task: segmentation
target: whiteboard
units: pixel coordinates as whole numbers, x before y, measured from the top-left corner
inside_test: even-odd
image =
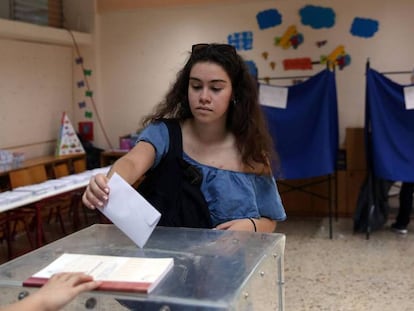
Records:
[[[62,115],[65,111],[71,116],[73,112],[72,95],[73,90],[72,69],[72,47],[60,46],[4,39],[0,39],[0,149],[29,144],[36,144],[57,139]]]

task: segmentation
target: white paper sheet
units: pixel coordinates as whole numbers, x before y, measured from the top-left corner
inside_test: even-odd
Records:
[[[404,93],[405,105],[407,110],[412,109],[414,109],[414,86],[410,86],[408,87],[404,87]]]
[[[269,85],[260,84],[259,89],[259,100],[261,105],[273,107],[278,108],[286,109],[287,105],[288,92],[288,88],[286,87],[269,86]]]
[[[109,219],[137,245],[142,248],[146,243],[152,233],[160,218],[162,215],[131,186],[116,173],[114,173],[110,179],[108,185],[110,189],[110,193],[107,205],[98,209]]]

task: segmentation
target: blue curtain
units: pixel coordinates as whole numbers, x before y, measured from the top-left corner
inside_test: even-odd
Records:
[[[335,171],[338,148],[338,124],[337,101],[335,74],[327,69],[325,69],[302,83],[288,87],[287,109],[262,106],[279,158],[280,169],[274,168],[276,179],[297,179],[315,177],[330,174]]]
[[[381,178],[393,181],[397,181],[414,182],[414,110],[407,110],[405,107],[404,92],[404,85],[401,85],[389,79],[382,74],[372,69],[367,69],[366,80],[366,121],[365,128],[370,130],[370,140],[371,144],[369,145],[371,157],[370,159],[375,176]]]

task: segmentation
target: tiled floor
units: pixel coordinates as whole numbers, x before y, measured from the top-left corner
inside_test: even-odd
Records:
[[[342,311],[385,311],[390,310],[409,311],[414,310],[414,227],[409,226],[412,232],[405,236],[399,235],[389,231],[389,222],[383,229],[373,232],[367,240],[365,234],[352,234],[353,223],[351,219],[342,219],[334,223],[334,236],[331,241],[328,237],[328,219],[290,219],[279,226],[278,231],[286,234],[285,265],[285,300],[286,310],[303,311],[311,310]]]

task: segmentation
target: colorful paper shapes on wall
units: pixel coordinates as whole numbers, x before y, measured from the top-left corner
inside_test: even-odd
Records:
[[[343,45],[339,45],[327,56],[322,55],[321,58],[321,63],[324,64],[328,63],[329,67],[329,68],[333,69],[337,65],[341,71],[345,66],[348,66],[351,62],[351,58],[345,51],[345,49]]]
[[[244,31],[246,32],[239,32],[228,35],[227,39],[228,43],[229,44],[234,46],[236,50],[251,50],[253,47],[253,32],[249,31]]]
[[[269,52],[264,52],[263,51],[262,56],[266,61],[267,59],[269,54],[267,53]]]
[[[312,61],[311,59],[306,57],[307,58],[303,58],[287,59],[283,60],[284,71],[285,70],[311,70],[312,68]]]
[[[317,47],[320,48],[325,45],[326,45],[327,41],[328,40],[320,40],[322,41],[317,41],[316,44]]]
[[[85,118],[91,119],[93,117],[93,113],[90,111],[85,111],[85,115],[84,113]]]
[[[78,64],[82,64],[83,62],[83,58],[82,57],[78,57],[75,59],[75,63]]]
[[[246,63],[246,64],[250,74],[256,79],[258,78],[258,70],[255,62],[251,60],[248,60],[244,62]]]
[[[92,74],[92,70],[86,69],[84,69],[84,75],[87,76],[91,76]]]
[[[86,153],[75,131],[69,118],[65,111],[62,116],[61,123],[58,140],[56,148],[56,155],[58,156],[71,154]]]
[[[275,40],[275,45],[278,46],[282,47],[283,49],[287,49],[291,47],[295,49],[301,44],[303,43],[303,35],[300,33],[298,33],[295,25],[290,25],[285,32],[282,36],[283,37],[276,37]]]
[[[272,61],[272,62],[269,63],[270,66],[273,71],[276,67],[276,63]]]
[[[82,101],[78,103],[79,108],[82,109],[86,107],[86,105],[85,101]]]
[[[310,5],[307,5],[299,10],[299,14],[301,17],[301,21],[303,25],[309,26],[314,29],[329,28],[333,27],[335,24],[335,13],[333,9],[329,8]]]
[[[88,91],[85,91],[85,96],[90,97],[94,96],[93,95],[93,91],[90,90],[86,90]]]
[[[78,123],[78,131],[80,136],[85,140],[89,141],[93,141],[94,140],[93,123],[92,121],[84,121]]]
[[[77,82],[77,87],[80,88],[84,87],[85,86],[85,82],[82,80],[81,80]]]
[[[373,37],[378,30],[379,28],[379,22],[375,20],[371,19],[365,18],[355,17],[351,26],[350,33],[354,36],[360,37],[367,38]]]
[[[282,22],[282,16],[277,9],[270,9],[259,12],[256,16],[256,17],[259,27],[261,30],[274,27],[280,25]]]

